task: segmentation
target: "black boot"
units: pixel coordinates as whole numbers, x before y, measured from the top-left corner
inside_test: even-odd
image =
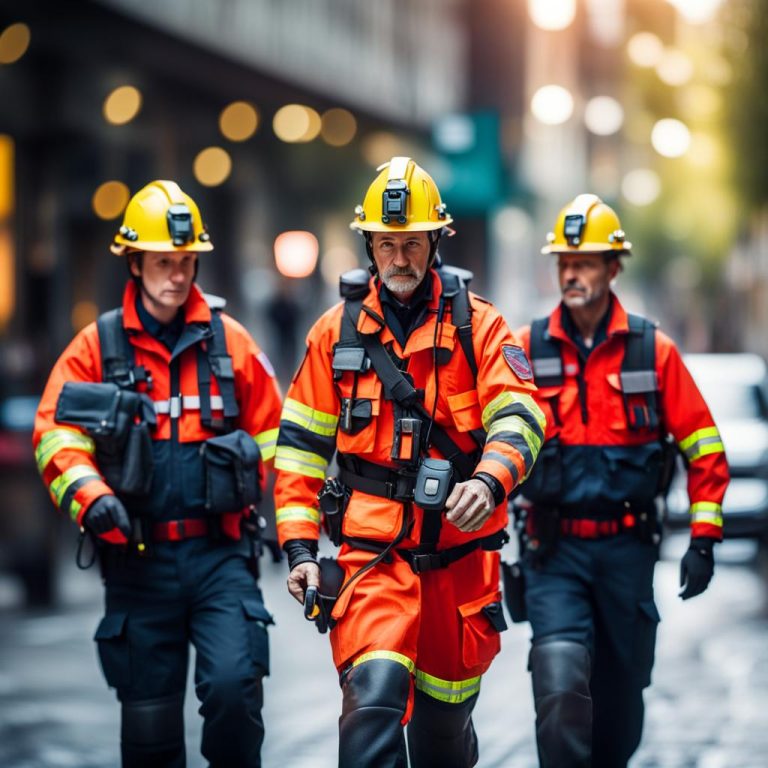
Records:
[[[405,712],[410,688],[410,672],[403,664],[385,659],[371,659],[351,668],[344,674],[342,682],[343,700],[342,714],[339,721],[339,768],[406,768],[407,762],[405,748],[404,730],[401,722]]]
[[[592,709],[589,685],[590,675],[590,655],[585,645],[571,641],[557,640],[534,645],[531,650],[529,664],[532,677],[536,714],[536,731],[540,768],[589,768],[591,763]]]
[[[459,704],[450,704],[439,701],[417,690],[415,694],[415,703],[412,717],[408,726],[408,750],[412,768],[470,768],[478,762],[478,743],[471,716],[478,694]]]
[[[184,768],[186,764],[185,752],[183,716],[183,693],[156,699],[122,703],[121,743],[122,763],[123,768]]]

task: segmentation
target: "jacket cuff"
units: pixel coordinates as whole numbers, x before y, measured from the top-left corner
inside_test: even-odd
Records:
[[[495,505],[498,506],[504,502],[506,498],[506,492],[503,486],[496,478],[489,474],[484,472],[479,472],[473,476],[474,479],[478,479],[482,481],[488,486],[492,493]]]
[[[283,545],[283,549],[287,555],[289,570],[291,571],[298,565],[307,562],[317,563],[317,557],[318,545],[317,541],[302,539],[292,539],[286,541]]]

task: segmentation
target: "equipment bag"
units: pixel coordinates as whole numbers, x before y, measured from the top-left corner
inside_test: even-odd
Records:
[[[224,435],[211,438],[202,443],[201,450],[205,471],[206,509],[213,514],[220,514],[237,511],[249,506],[258,504],[261,498],[260,473],[260,451],[254,439],[244,430],[239,429]]]

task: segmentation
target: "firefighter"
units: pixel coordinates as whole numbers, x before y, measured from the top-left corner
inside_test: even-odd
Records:
[[[533,632],[529,664],[532,675],[539,760],[544,768],[573,766],[624,767],[640,742],[644,710],[642,690],[650,684],[658,617],[652,587],[659,540],[657,506],[669,483],[677,446],[687,462],[691,517],[691,541],[681,565],[681,597],[686,600],[705,591],[714,571],[713,546],[722,539],[722,501],[729,477],[722,441],[708,408],[672,341],[645,318],[626,313],[611,287],[631,249],[615,212],[593,194],[581,194],[563,209],[542,253],[555,255],[562,301],[552,314],[519,331],[534,369],[537,401],[547,417],[546,441],[535,468],[520,490],[528,510],[523,565],[527,613]]]
[[[360,269],[341,277],[344,301],[327,311],[308,333],[306,354],[284,402],[276,458],[276,506],[279,538],[289,560],[288,591],[302,603],[319,588],[318,620],[331,626],[331,647],[344,698],[339,730],[339,765],[348,768],[407,765],[404,725],[409,723],[407,740],[411,766],[473,766],[478,760],[478,745],[471,718],[483,676],[500,647],[499,632],[505,628],[498,585],[499,550],[506,538],[506,496],[529,473],[544,435],[544,420],[532,397],[532,371],[520,346],[493,305],[469,292],[458,270],[436,269],[438,242],[452,220],[431,177],[409,157],[395,157],[379,170],[350,226],[364,236],[371,274]],[[321,511],[332,540],[341,545],[336,562],[323,560],[322,581],[317,556]],[[335,453],[339,477],[325,479]]]
[[[214,249],[196,203],[172,181],[154,181],[132,196],[110,250],[126,261],[130,276],[120,308],[104,314],[77,334],[53,367],[37,413],[33,439],[39,470],[57,507],[96,539],[106,594],[105,614],[95,635],[104,676],[122,704],[121,749],[123,767],[185,766],[183,710],[190,641],[196,650],[195,683],[204,722],[201,751],[212,766],[259,766],[264,731],[262,719],[262,677],[269,673],[267,626],[272,623],[257,582],[257,505],[265,464],[273,464],[281,400],[269,361],[242,326],[222,311],[224,300],[205,296],[196,284],[198,253]]]

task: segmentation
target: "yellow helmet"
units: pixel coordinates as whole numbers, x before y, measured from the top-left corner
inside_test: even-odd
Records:
[[[355,220],[350,223],[350,228],[364,232],[407,231],[425,231],[438,230],[454,221],[441,201],[437,185],[428,173],[411,159],[407,157],[395,157],[377,169],[380,173],[369,187],[363,203],[355,208]]]
[[[554,230],[547,235],[548,244],[541,249],[542,254],[581,252],[587,253],[612,252],[619,254],[630,254],[632,244],[626,240],[618,215],[595,194],[581,194],[560,211]]]
[[[195,202],[173,181],[159,180],[152,182],[137,192],[131,199],[126,208],[122,225],[115,236],[110,250],[117,255],[123,255],[127,250],[158,251],[187,251],[192,252],[213,250],[213,245],[202,221],[199,209]]]

